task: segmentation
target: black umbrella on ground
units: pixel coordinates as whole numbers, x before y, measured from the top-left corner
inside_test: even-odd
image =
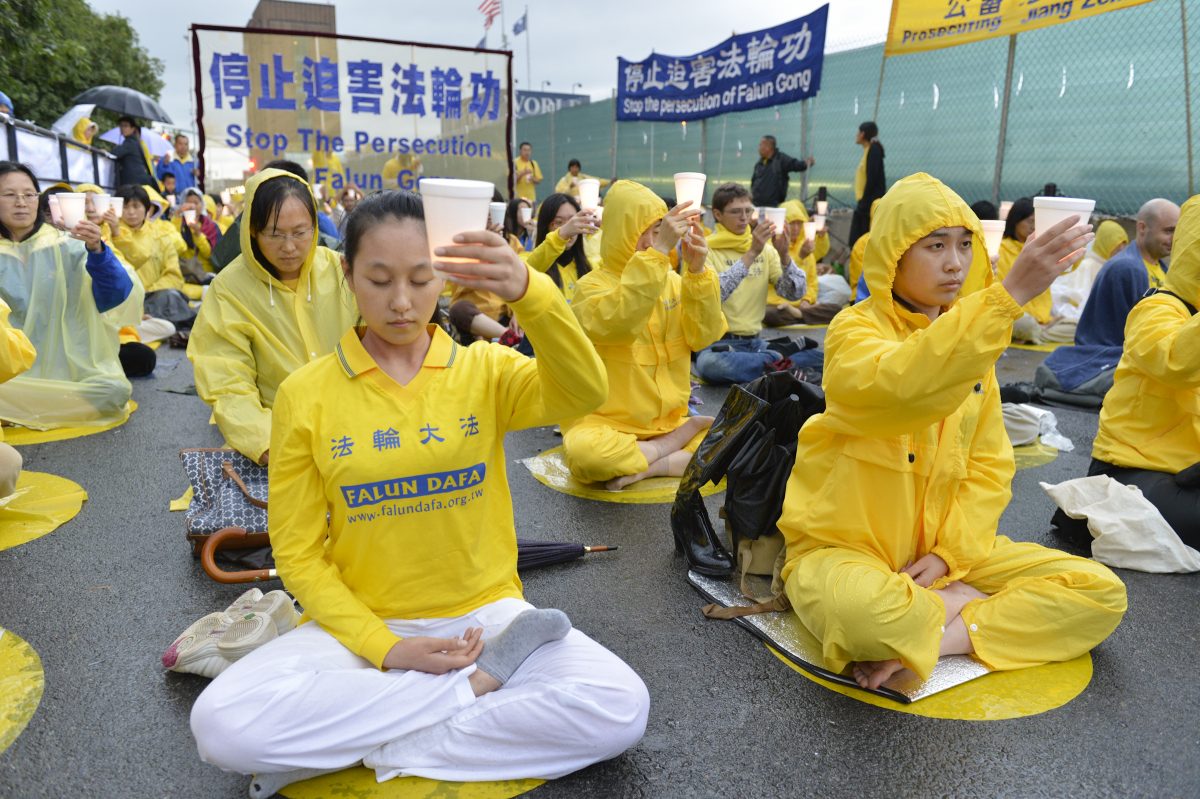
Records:
[[[521,570],[546,566],[578,559],[589,553],[617,550],[618,546],[585,546],[581,544],[540,541],[525,539],[517,539],[518,554],[517,569]]]
[[[158,102],[141,92],[127,87],[106,85],[90,88],[71,100],[71,105],[93,104],[100,108],[120,114],[172,124],[172,120]]]

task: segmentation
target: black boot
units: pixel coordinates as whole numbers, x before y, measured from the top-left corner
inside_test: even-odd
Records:
[[[684,554],[691,569],[708,576],[727,576],[733,573],[734,559],[722,544],[712,525],[700,494],[700,487],[709,482],[719,482],[751,430],[756,419],[768,405],[739,386],[733,386],[712,426],[690,461],[680,481],[680,486],[671,511],[671,525],[677,551]]]

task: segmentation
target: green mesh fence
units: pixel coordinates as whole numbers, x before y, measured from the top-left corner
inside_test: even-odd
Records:
[[[705,171],[711,185],[728,180],[749,181],[762,134],[775,134],[781,150],[797,157],[811,153],[818,162],[807,175],[810,194],[819,185],[828,186],[834,208],[853,202],[852,181],[862,150],[853,143],[859,123],[874,118],[880,127],[889,181],[920,170],[941,178],[967,200],[992,199],[998,148],[1004,146],[999,199],[1037,195],[1046,183],[1056,183],[1063,194],[1096,198],[1098,213],[1132,215],[1145,200],[1161,195],[1181,203],[1191,193],[1180,0],[1156,0],[1142,6],[1019,35],[1016,40],[1007,136],[999,142],[1009,38],[1001,38],[943,50],[888,59],[880,89],[881,44],[826,54],[820,95],[805,103],[722,116],[691,124],[614,122],[611,99],[519,121],[517,139],[531,141],[547,179],[538,187],[539,198],[550,194],[570,158],[578,158],[589,175],[638,179],[663,194],[673,194],[672,174],[678,171]],[[1186,0],[1192,97],[1200,86],[1200,0]],[[791,196],[802,196],[801,176],[793,175]],[[1193,141],[1200,129],[1193,120]]]

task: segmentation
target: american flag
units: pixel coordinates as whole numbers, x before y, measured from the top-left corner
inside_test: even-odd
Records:
[[[495,18],[501,13],[501,0],[483,0],[477,9],[485,16],[485,29],[489,29]]]

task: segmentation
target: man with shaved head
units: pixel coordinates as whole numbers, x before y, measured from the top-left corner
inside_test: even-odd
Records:
[[[1113,373],[1121,356],[1124,343],[1126,318],[1133,307],[1152,288],[1161,288],[1165,280],[1167,267],[1164,261],[1170,253],[1180,209],[1174,202],[1162,198],[1146,201],[1137,214],[1135,241],[1110,259],[1099,272],[1081,315],[1075,335],[1075,346],[1058,348],[1037,370],[1036,381],[1050,398],[1068,401],[1083,398],[1082,404],[1098,406],[1113,381]]]

